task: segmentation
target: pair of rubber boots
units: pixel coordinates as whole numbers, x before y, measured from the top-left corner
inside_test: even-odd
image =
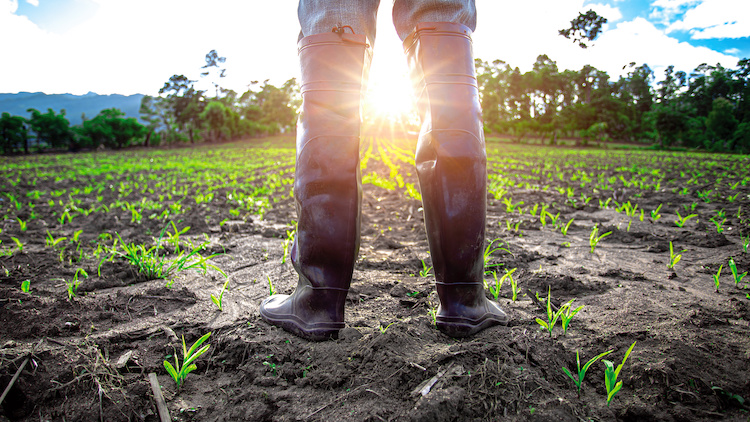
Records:
[[[303,101],[298,123],[296,153],[295,203],[298,215],[297,232],[291,251],[291,261],[299,276],[298,286],[292,295],[274,295],[261,302],[260,315],[265,320],[309,341],[335,338],[344,325],[344,306],[359,248],[361,188],[359,154],[362,97],[372,52],[365,37],[339,29],[302,38],[298,46],[302,74],[301,92]],[[486,155],[469,28],[462,25],[441,22],[420,24],[404,42],[422,124],[415,159],[423,202],[425,223],[440,302],[436,318],[437,329],[452,337],[465,337],[492,325],[508,323],[508,317],[496,303],[486,298],[483,285],[486,202]]]

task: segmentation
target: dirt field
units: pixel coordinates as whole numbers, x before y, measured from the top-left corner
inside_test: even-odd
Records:
[[[292,139],[275,139],[193,149],[145,150],[1,158],[0,287],[0,389],[5,389],[20,366],[27,362],[2,404],[0,421],[159,421],[148,375],[155,371],[173,421],[481,421],[659,421],[750,420],[750,301],[749,276],[736,285],[728,264],[731,257],[739,273],[750,271],[750,256],[742,247],[750,231],[750,160],[746,157],[657,152],[533,148],[488,142],[490,186],[486,244],[496,239],[487,267],[500,277],[511,268],[519,291],[513,302],[509,277],[502,285],[498,301],[512,319],[508,327],[493,327],[463,341],[448,337],[435,330],[430,312],[437,304],[432,277],[418,274],[430,262],[419,201],[407,193],[409,186],[418,186],[406,144],[393,148],[383,141],[363,144],[362,242],[346,309],[346,326],[337,340],[315,343],[301,340],[260,320],[257,306],[269,293],[269,279],[279,293],[291,293],[297,280],[283,249],[296,214],[290,194],[294,155]],[[224,272],[183,270],[167,280],[147,278],[121,256],[123,243],[153,247],[165,225],[169,231],[156,252],[170,258],[203,245],[199,252]],[[623,386],[608,405],[601,359],[588,369],[580,394],[562,366],[575,373],[577,350],[583,363],[605,351],[617,367],[634,341],[635,345],[618,377]],[[182,356],[181,336],[189,345],[210,331],[209,350],[195,361],[197,367],[178,389],[162,363]],[[550,335],[534,319],[545,319],[548,288],[554,305],[585,305],[563,334],[559,321]],[[221,312],[211,300],[229,279]],[[594,225],[604,237],[591,253],[590,236]],[[670,242],[681,259],[669,270]],[[190,227],[176,242],[170,221],[180,230]],[[722,265],[718,293],[712,279]],[[681,227],[674,222],[694,213]],[[486,280],[492,288],[496,279],[488,273]],[[20,288],[29,279],[29,293]]]

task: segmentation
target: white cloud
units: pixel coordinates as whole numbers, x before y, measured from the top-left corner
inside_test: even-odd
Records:
[[[742,52],[737,48],[731,48],[724,50],[724,53],[730,55],[736,56],[740,54]]]
[[[664,25],[668,25],[674,21],[678,16],[683,14],[689,7],[697,4],[702,0],[656,0],[651,3],[652,10],[648,18]]]
[[[671,32],[677,30],[690,30],[694,39],[729,38],[738,38],[750,36],[750,10],[747,0],[706,0],[685,12],[681,20],[672,23],[666,31]]]
[[[39,5],[39,0],[26,0],[27,3],[33,6],[38,7]]]
[[[587,4],[584,8],[594,10],[598,15],[603,17],[607,19],[609,24],[619,21],[623,17],[621,12],[619,8],[604,4],[595,3],[593,4]]]

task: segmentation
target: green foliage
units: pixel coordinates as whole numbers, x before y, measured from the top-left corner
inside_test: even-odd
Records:
[[[37,141],[44,143],[50,147],[55,148],[60,148],[67,147],[73,138],[73,134],[68,120],[65,116],[65,110],[61,110],[60,114],[56,114],[52,109],[48,109],[44,114],[35,109],[27,109],[31,116],[28,121],[30,128],[36,135]]]
[[[589,242],[590,246],[590,253],[594,253],[596,247],[601,240],[607,236],[611,235],[613,233],[610,231],[605,233],[599,236],[599,232],[598,225],[594,225],[590,234]]]
[[[122,148],[128,146],[135,140],[142,138],[147,134],[148,130],[134,118],[125,118],[125,113],[115,108],[111,108],[100,111],[93,119],[84,121],[82,127],[77,129],[80,136],[77,146],[82,147],[95,148],[101,145],[111,148]]]
[[[551,298],[551,287],[548,287],[548,292],[546,304],[547,304],[546,311],[547,309],[547,321],[537,318],[534,320],[540,325],[542,329],[546,329],[551,337],[553,329],[556,323],[563,311],[562,307],[555,312],[554,313],[552,309]]]
[[[183,335],[182,340],[183,360],[181,366],[176,353],[174,355],[175,366],[173,366],[168,360],[164,360],[163,363],[166,370],[176,384],[179,389],[182,386],[188,374],[197,369],[194,361],[209,349],[210,344],[200,347],[210,337],[211,333],[210,332],[200,337],[188,350]]]
[[[229,280],[227,279],[223,285],[219,295],[218,297],[213,294],[210,295],[211,299],[217,306],[219,310],[219,311],[223,311],[223,296],[229,285]]]
[[[581,368],[579,353],[577,350],[576,353],[577,373],[575,377],[566,367],[562,367],[562,371],[574,382],[577,388],[577,392],[580,397],[581,390],[583,381],[586,373],[591,365],[592,365],[598,360],[612,352],[614,350],[609,350],[598,355],[587,361]]]
[[[732,273],[736,288],[737,286],[738,288],[743,279],[748,273],[749,272],[745,272],[741,274],[740,274],[736,266],[736,264],[733,258],[730,258],[728,264]]]
[[[428,277],[430,274],[433,267],[431,266],[428,267],[425,261],[423,260],[421,260],[422,265],[423,269],[419,271],[419,276],[422,277]]]
[[[674,248],[672,243],[670,240],[669,244],[670,256],[667,266],[669,269],[673,269],[676,265],[681,259],[682,255],[681,254],[677,254],[674,252]],[[684,249],[680,252],[685,252],[688,251]]]
[[[716,292],[719,293],[719,288],[720,282],[719,277],[720,277],[723,266],[723,264],[722,264],[716,274],[712,275],[714,281]]]
[[[0,151],[5,154],[12,153],[21,148],[28,154],[28,123],[26,119],[20,116],[11,116],[8,112],[3,112],[0,116]]]
[[[621,363],[615,368],[613,362],[607,360],[603,360],[605,367],[605,385],[607,393],[607,403],[608,407],[615,394],[622,388],[622,381],[616,381],[619,375],[621,370],[637,342],[634,342],[627,351]]]
[[[28,280],[24,280],[21,284],[21,291],[25,293],[29,293],[30,289],[30,280],[26,279]]]

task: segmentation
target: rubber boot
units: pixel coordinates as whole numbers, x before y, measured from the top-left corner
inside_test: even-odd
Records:
[[[495,324],[507,324],[509,318],[496,303],[486,298],[483,284],[484,266],[483,252],[485,236],[486,206],[486,154],[470,34],[470,30],[464,25],[440,22],[418,24],[415,32],[405,39],[404,46],[418,103],[418,108],[422,124],[416,151],[416,164],[423,202],[425,224],[436,280],[436,287],[440,302],[436,318],[437,329],[452,337],[466,337]]]
[[[264,300],[260,307],[260,315],[266,321],[305,339],[316,341],[337,337],[338,331],[344,327],[344,306],[359,248],[360,228],[361,180],[359,170],[359,141],[361,122],[361,98],[371,58],[371,51],[365,36],[345,33],[343,28],[334,28],[334,32],[308,36],[299,41],[298,48],[301,67],[301,92],[303,100],[297,128],[296,163],[294,188],[295,204],[298,216],[297,231],[291,251],[291,261],[299,276],[297,288],[291,295],[274,295]]]

